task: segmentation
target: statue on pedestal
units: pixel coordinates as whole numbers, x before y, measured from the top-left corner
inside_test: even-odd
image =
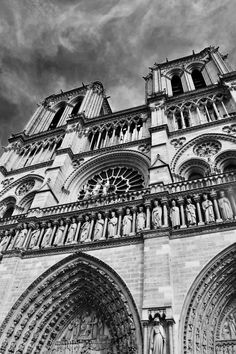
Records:
[[[89,236],[90,226],[90,220],[88,215],[85,216],[85,221],[82,226],[81,228],[80,241],[81,242],[90,242]]]
[[[41,243],[41,248],[50,247],[50,242],[51,236],[53,231],[51,222],[48,222],[47,225],[48,226],[46,230],[45,231],[42,242]]]
[[[156,229],[162,226],[162,208],[159,204],[158,200],[154,200],[154,207],[152,211],[152,220],[153,228]]]
[[[57,229],[56,236],[55,234],[54,246],[58,246],[63,245],[63,239],[65,228],[64,223],[65,222],[61,219],[59,223],[59,225]]]
[[[77,227],[76,219],[74,218],[72,218],[72,222],[69,228],[68,232],[67,241],[66,239],[66,244],[74,243],[75,242],[74,238],[76,233]]]
[[[25,241],[28,233],[27,224],[25,223],[24,222],[23,227],[19,233],[14,247],[17,249],[22,249],[24,246]]]
[[[233,219],[233,213],[231,205],[229,200],[225,195],[224,191],[220,191],[220,199],[219,197],[218,202],[222,217],[224,220],[228,220]]]
[[[139,213],[138,211],[136,222],[136,226],[137,232],[139,232],[145,228],[146,222],[146,215],[143,210],[143,208],[141,205],[139,208]]]
[[[151,331],[150,338],[150,354],[165,354],[166,340],[166,336],[164,328],[161,323],[159,317],[155,317],[154,319],[154,323],[153,327]]]
[[[115,237],[117,233],[117,228],[118,218],[116,216],[115,211],[112,211],[111,213],[111,217],[108,222],[108,238]]]
[[[126,208],[126,215],[124,216],[122,224],[123,224],[123,236],[129,235],[131,233],[132,229],[132,216],[130,212],[130,208]]]
[[[211,222],[215,222],[215,218],[214,214],[213,205],[212,201],[209,200],[207,194],[203,194],[203,199],[202,206],[205,216],[205,221],[207,224]]]
[[[36,223],[35,228],[31,233],[31,237],[30,242],[28,247],[29,249],[33,249],[36,248],[39,236],[41,231],[39,227],[39,224],[37,224]]]
[[[8,241],[8,234],[6,234],[2,236],[0,243],[0,254],[1,252],[6,250],[6,248]]]
[[[94,239],[92,240],[96,241],[101,239],[103,234],[104,220],[103,218],[102,220],[102,215],[103,214],[99,213],[98,212],[97,219],[94,229]]]
[[[172,226],[175,230],[176,229],[180,227],[180,213],[179,208],[176,204],[175,200],[172,200],[171,204],[170,215]]]
[[[98,196],[102,185],[102,179],[98,179],[97,182],[92,191],[92,195],[94,196]]]
[[[187,205],[185,209],[186,211],[186,213],[188,225],[196,225],[196,208],[194,204],[192,204],[191,198],[187,198]]]

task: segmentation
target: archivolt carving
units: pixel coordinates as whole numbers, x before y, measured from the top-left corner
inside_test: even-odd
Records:
[[[14,187],[22,182],[22,183],[28,180],[29,179],[29,175],[27,175],[25,176],[20,178],[16,180],[12,183],[8,184],[4,190],[0,192],[0,196],[1,196],[5,193],[12,188],[14,188]],[[44,178],[41,176],[33,174],[30,174],[30,179],[41,182],[43,182]]]
[[[217,341],[220,336],[219,327],[221,330],[227,319],[225,315],[225,309],[231,304],[233,304],[233,313],[235,313],[235,295],[236,293],[234,284],[236,280],[236,245],[234,244],[214,258],[204,269],[196,279],[187,296],[183,309],[181,325],[180,327],[182,332],[180,337],[182,342],[180,344],[180,352],[184,354],[207,353],[205,354],[225,353]]]
[[[225,135],[227,134],[218,134],[208,133],[210,134],[205,134],[197,137],[193,139],[188,142],[182,147],[179,149],[172,160],[171,165],[171,170],[175,172],[176,167],[179,160],[185,151],[186,151],[191,147],[194,145],[204,141],[212,140],[213,139],[224,140],[229,141],[235,143],[236,141],[236,137]]]
[[[123,282],[116,273],[102,262],[97,260],[93,257],[82,254],[75,254],[58,263],[43,274],[26,290],[12,308],[0,329],[0,353],[33,353],[54,353],[53,347],[59,341],[63,347],[63,335],[72,327],[76,332],[75,322],[80,318],[84,325],[79,330],[78,334],[72,344],[68,339],[64,344],[81,346],[88,345],[88,349],[95,344],[99,346],[106,341],[107,350],[102,351],[98,348],[97,353],[123,353],[141,353],[142,343],[142,337],[139,317],[131,295]],[[95,340],[95,334],[91,333],[92,327],[92,320],[97,318],[97,323],[102,322],[104,341]]]

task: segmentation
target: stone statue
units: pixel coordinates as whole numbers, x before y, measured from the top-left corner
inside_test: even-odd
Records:
[[[110,185],[109,180],[107,180],[105,184],[103,186],[103,196],[106,196],[108,193],[108,189],[109,191]]]
[[[176,204],[175,200],[172,200],[171,204],[170,215],[172,226],[175,230],[176,229],[180,227],[180,213],[179,208]]]
[[[218,201],[218,202],[222,217],[224,220],[228,220],[233,219],[233,213],[231,205],[229,200],[225,195],[224,191],[220,191],[220,197]]]
[[[77,227],[76,219],[74,218],[72,218],[72,222],[69,228],[68,232],[67,241],[66,239],[66,244],[70,244],[75,242],[74,238],[76,233]]]
[[[8,241],[8,234],[4,234],[1,239],[0,246],[0,253],[5,250],[6,250],[6,248]]]
[[[97,182],[92,191],[92,195],[94,196],[98,196],[102,185],[102,179],[98,179]]]
[[[90,188],[86,183],[83,188],[84,192],[84,199],[86,199],[90,198],[92,193],[91,194]]]
[[[7,209],[7,205],[4,203],[0,205],[0,218],[3,218],[5,213]]]
[[[130,212],[130,208],[126,208],[126,215],[124,216],[122,224],[123,224],[123,236],[129,235],[131,233],[132,229],[132,216]]]
[[[41,245],[41,248],[50,247],[50,242],[51,236],[53,231],[51,222],[48,222],[47,226],[48,226],[45,231]]]
[[[100,213],[97,214],[97,219],[94,229],[94,236],[93,240],[96,241],[100,240],[101,239],[102,239],[104,223],[104,219],[102,219],[102,214]]]
[[[111,213],[111,217],[108,222],[108,238],[111,238],[116,236],[117,234],[117,228],[118,218],[116,216],[115,211],[112,211]]]
[[[36,248],[37,244],[40,234],[41,231],[39,227],[39,224],[37,224],[36,223],[35,228],[31,233],[31,237],[30,242],[28,247],[29,249],[33,249]]]
[[[19,233],[14,247],[17,249],[19,249],[23,248],[28,232],[27,225],[25,222],[23,225],[23,227]]]
[[[208,198],[207,194],[203,194],[203,199],[202,206],[205,216],[205,221],[206,223],[215,222],[215,218],[214,214],[213,205],[211,201]]]
[[[139,232],[145,228],[146,224],[146,215],[143,210],[143,208],[141,205],[138,209],[139,211],[137,215],[136,224],[136,228],[138,233]]]
[[[153,228],[156,229],[162,226],[162,208],[159,204],[158,200],[154,200],[154,207],[152,211],[152,220]]]
[[[90,242],[89,236],[90,226],[90,220],[88,215],[85,216],[85,221],[82,226],[81,228],[80,241],[81,242]]]
[[[63,245],[63,239],[65,228],[64,223],[65,222],[61,219],[59,223],[59,226],[58,226],[54,241],[54,246],[58,246]]]
[[[80,331],[80,336],[86,336],[86,337],[90,335],[91,333],[91,328],[92,320],[91,315],[87,312],[86,311],[82,317]]]
[[[154,325],[151,331],[150,338],[150,354],[164,354],[165,352],[166,340],[166,336],[165,331],[158,317],[154,318]]]
[[[187,218],[188,225],[196,225],[196,208],[194,204],[192,204],[191,198],[187,198],[187,204],[185,209]]]

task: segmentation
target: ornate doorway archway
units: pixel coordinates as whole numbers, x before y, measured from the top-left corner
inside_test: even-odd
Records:
[[[230,354],[236,352],[236,245],[235,243],[214,258],[203,270],[195,280],[186,298],[182,313],[180,325],[180,353],[187,354]]]
[[[130,292],[119,276],[108,266],[93,257],[80,253],[68,257],[45,272],[26,290],[14,305],[0,328],[0,353],[28,353],[52,353],[115,354],[142,353],[142,334],[139,316]]]

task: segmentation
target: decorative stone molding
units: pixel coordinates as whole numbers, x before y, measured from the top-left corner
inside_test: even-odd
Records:
[[[176,149],[178,149],[185,143],[186,139],[185,137],[179,137],[181,138],[172,139],[170,142],[174,147]]]
[[[19,196],[23,196],[27,194],[28,192],[34,188],[35,184],[35,180],[33,179],[29,179],[19,185],[16,190],[15,193],[15,194]]]
[[[228,134],[231,135],[235,135],[236,133],[236,124],[232,124],[228,126],[224,126],[222,129],[223,132]]]
[[[197,144],[193,147],[193,151],[195,155],[206,158],[216,155],[220,150],[222,146],[220,142],[216,140],[211,139],[210,141],[209,139],[204,141],[204,140]]]
[[[150,150],[151,148],[150,144],[142,144],[138,146],[138,150],[142,152],[147,154]]]

